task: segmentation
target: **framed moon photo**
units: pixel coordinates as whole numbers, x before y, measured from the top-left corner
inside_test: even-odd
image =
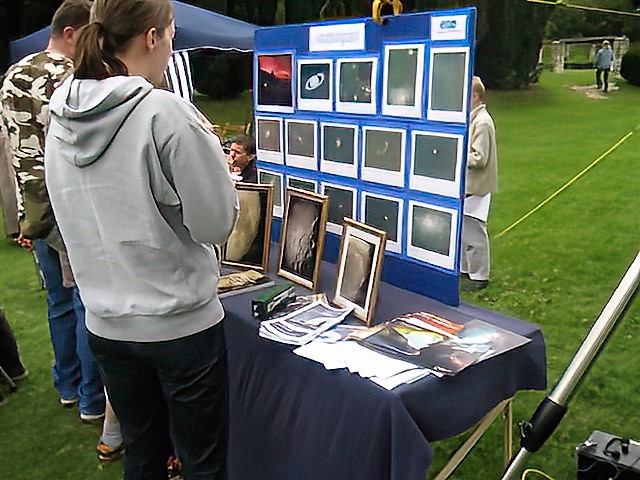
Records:
[[[384,52],[384,74],[382,108],[383,115],[422,118],[422,107],[424,64],[425,48],[424,44],[400,45],[386,45]]]
[[[262,161],[279,164],[284,164],[284,154],[282,144],[282,119],[275,117],[256,117],[257,144],[256,147],[257,158]]]
[[[335,295],[333,302],[342,307],[354,307],[353,314],[368,325],[372,323],[384,256],[386,236],[385,232],[356,221],[349,219],[344,219],[344,228],[338,260],[338,270]]]
[[[321,171],[338,175],[347,176],[353,178],[357,178],[357,165],[358,129],[357,125],[336,123],[327,123],[323,122],[320,127],[321,129],[321,152],[320,163]]]
[[[460,198],[461,192],[461,175],[463,155],[463,135],[437,132],[418,131],[413,130],[412,134],[411,149],[411,167],[409,179],[410,189],[420,190],[456,198]]]
[[[273,205],[273,184],[255,184],[238,182],[236,187],[240,208],[235,225],[223,249],[223,264],[262,271],[267,270],[269,256],[271,224]]]
[[[287,119],[285,122],[285,137],[286,148],[285,163],[289,166],[314,170],[318,170],[316,149],[317,143],[317,122],[313,121]]]
[[[300,59],[298,62],[298,91],[297,105],[299,110],[311,110],[316,111],[331,112],[333,107],[333,64],[332,60],[316,60]]]
[[[273,185],[273,215],[277,217],[282,217],[283,213],[283,207],[284,203],[283,196],[283,174],[277,172],[273,172],[261,169],[258,169],[258,180],[259,184],[269,184]]]
[[[432,48],[430,52],[430,66],[427,120],[464,123],[467,119],[469,62],[469,47],[445,47],[441,48]]]
[[[377,100],[376,96],[377,86],[377,72],[378,58],[342,58],[337,60],[336,97],[336,108],[337,112],[363,114],[376,114],[377,106]]]
[[[307,288],[314,290],[317,284],[318,275],[324,246],[324,241],[328,209],[328,198],[323,195],[290,188],[287,192],[287,198],[281,235],[279,266],[278,275],[293,281]]]
[[[450,270],[454,270],[458,232],[458,211],[454,209],[415,201],[409,201],[407,253],[408,256]]]
[[[257,93],[257,110],[276,112],[293,112],[292,58],[292,54],[284,54],[261,54],[257,55],[256,89]]]
[[[404,187],[405,157],[405,147],[406,131],[402,129],[381,127],[362,126],[363,146],[362,179],[374,182],[400,187]]]

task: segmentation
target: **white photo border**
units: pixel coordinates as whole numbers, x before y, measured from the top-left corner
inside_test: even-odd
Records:
[[[423,96],[424,76],[425,54],[425,44],[388,44],[384,46],[384,59],[382,103],[382,114],[392,116],[418,118],[422,118],[423,114]],[[390,51],[395,50],[407,50],[410,49],[417,49],[416,79],[414,85],[414,105],[396,105],[388,104],[388,92]]]
[[[354,124],[327,122],[321,122],[320,127],[320,146],[321,150],[320,163],[320,171],[353,178],[357,178],[358,174],[358,159],[359,137],[359,130],[358,125]],[[325,136],[325,127],[329,127],[348,128],[354,130],[353,139],[353,164],[347,164],[326,159],[324,142]]]
[[[305,190],[298,187],[294,187],[290,185],[290,180],[296,180],[302,182],[306,182],[314,185],[313,193],[318,193],[318,181],[313,179],[307,178],[293,174],[286,174],[286,188],[297,188],[303,190]]]
[[[458,220],[460,212],[456,209],[425,202],[413,200],[409,200],[407,226],[407,256],[429,263],[448,270],[455,271],[455,264],[457,247],[458,231]],[[449,254],[445,255],[435,252],[413,245],[411,241],[413,229],[413,215],[415,206],[443,212],[451,215],[451,230],[449,233]]]
[[[329,99],[305,99],[301,97],[301,86],[297,84],[297,104],[298,110],[329,112],[333,112],[333,87],[334,83],[333,79],[334,75],[333,59],[323,58],[321,59],[298,59],[297,64],[297,77],[298,81],[302,78],[301,71],[303,65],[324,64],[329,65],[329,79],[327,80],[329,84]]]
[[[363,191],[361,194],[360,221],[366,224],[366,212],[367,198],[371,197],[394,202],[398,205],[397,222],[396,228],[397,236],[396,241],[390,240],[389,236],[387,233],[386,246],[386,251],[400,254],[402,251],[402,241],[404,234],[402,227],[403,227],[404,208],[404,199],[400,198],[368,191]]]
[[[461,178],[463,159],[464,136],[461,134],[420,130],[412,130],[411,135],[410,157],[409,188],[413,190],[418,190],[455,198],[460,198]],[[454,181],[418,175],[414,174],[416,163],[416,145],[418,136],[430,136],[457,139],[454,179]]]
[[[361,148],[361,178],[368,181],[398,187],[404,187],[405,183],[406,147],[406,142],[407,130],[400,128],[385,127],[372,125],[368,125],[361,128],[362,133]],[[400,171],[396,172],[388,170],[371,167],[366,166],[366,147],[367,131],[379,131],[391,133],[401,133]]]
[[[372,115],[377,114],[377,93],[378,71],[378,57],[368,56],[370,57],[361,57],[337,58],[336,70],[335,97],[336,112]],[[340,101],[340,90],[341,66],[346,63],[372,63],[371,84],[371,103],[345,102]]]
[[[329,205],[331,200],[325,189],[327,186],[335,189],[351,191],[352,193],[352,213],[354,221],[357,216],[357,204],[358,192],[356,188],[342,184],[335,183],[323,181],[320,186],[320,190],[322,194],[329,197]],[[339,235],[343,235],[343,225],[332,223],[327,216],[327,220],[326,231]],[[328,207],[330,210],[330,205]]]
[[[283,165],[284,163],[284,152],[285,146],[283,140],[283,120],[281,117],[261,116],[255,116],[256,124],[256,155],[258,160],[271,163]],[[260,121],[276,121],[279,123],[278,128],[278,132],[280,151],[278,152],[270,150],[260,149],[259,147],[259,135]]]
[[[304,169],[318,171],[318,157],[317,153],[318,149],[318,122],[314,120],[306,120],[294,118],[285,119],[284,136],[285,162],[287,166],[295,167]],[[313,153],[314,151],[313,157],[291,154],[289,152],[289,124],[307,124],[313,126]]]
[[[433,121],[437,121],[461,123],[466,123],[467,119],[469,100],[469,86],[468,81],[470,61],[470,47],[464,47],[435,47],[430,49],[429,76],[429,83],[427,115],[427,119]],[[435,110],[432,108],[434,68],[433,69],[435,55],[444,53],[465,53],[465,66],[463,78],[463,92],[462,111]]]
[[[280,218],[282,218],[283,214],[285,201],[285,197],[284,193],[286,190],[284,187],[284,176],[282,173],[267,169],[261,168],[257,168],[258,182],[260,184],[264,184],[268,182],[261,182],[261,174],[266,174],[275,176],[280,178],[280,191],[278,192],[275,185],[273,183],[273,216]],[[280,205],[277,205],[276,199],[280,198]]]

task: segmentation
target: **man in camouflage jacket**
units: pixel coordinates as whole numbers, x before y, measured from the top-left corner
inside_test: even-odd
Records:
[[[52,369],[53,380],[63,406],[78,404],[81,419],[87,422],[103,418],[105,405],[103,388],[93,356],[89,350],[85,325],[85,311],[76,287],[64,284],[63,266],[67,265],[63,242],[58,232],[46,188],[44,174],[44,150],[49,100],[53,92],[72,71],[77,30],[89,22],[90,0],[65,0],[54,15],[51,26],[51,36],[47,50],[27,56],[9,69],[0,90],[3,119],[8,131],[10,148],[17,177],[22,206],[19,212],[20,228],[19,244],[34,250],[47,287],[48,318],[55,360]]]

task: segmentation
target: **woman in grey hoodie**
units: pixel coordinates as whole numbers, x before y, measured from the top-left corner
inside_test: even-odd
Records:
[[[56,92],[50,102],[51,117],[45,152],[46,178],[53,208],[85,306],[90,345],[104,375],[115,412],[120,420],[125,447],[125,479],[166,478],[165,463],[172,439],[186,478],[226,479],[227,395],[226,349],[222,327],[223,310],[217,295],[218,270],[213,245],[227,240],[237,216],[237,198],[220,143],[203,125],[196,110],[177,96],[153,87],[161,81],[171,50],[175,30],[170,0],[95,0],[89,25],[79,33],[76,48],[76,72]]]

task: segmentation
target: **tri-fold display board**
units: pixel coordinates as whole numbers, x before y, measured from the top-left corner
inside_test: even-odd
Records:
[[[382,280],[453,305],[458,305],[459,268],[469,110],[476,17],[475,7],[451,10],[407,14],[385,18],[383,26],[367,18],[262,28],[256,31],[254,61],[254,100],[259,182],[274,184],[274,232],[277,236],[287,186],[329,195],[325,258],[336,261],[344,217],[352,218],[388,233]]]

